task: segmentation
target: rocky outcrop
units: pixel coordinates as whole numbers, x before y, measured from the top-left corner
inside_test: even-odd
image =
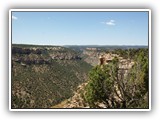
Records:
[[[43,54],[41,53],[45,51],[41,49],[34,49],[26,48],[12,47],[12,52],[13,56],[15,54],[27,54],[28,55],[32,53],[35,54]]]
[[[98,64],[99,60],[98,55],[99,55],[99,51],[98,53],[97,49],[91,48],[85,48],[87,49],[83,50],[84,60],[85,61],[93,66],[96,66]]]
[[[76,91],[74,92],[74,96],[67,100],[67,103],[63,106],[60,107],[67,108],[90,108],[88,104],[86,103],[82,97],[82,93],[84,92],[84,89],[87,84],[88,83],[84,83],[78,86]]]
[[[50,64],[52,60],[81,60],[81,57],[80,56],[76,54],[71,51],[68,50],[68,51],[61,47],[36,47],[38,48],[34,47],[27,48],[17,47],[12,47],[12,61],[15,62],[26,64]]]
[[[57,107],[52,107],[54,108],[58,108],[58,107],[61,108],[90,108],[89,104],[85,102],[83,96],[85,93],[85,86],[89,83],[87,82],[84,83],[78,86],[76,91],[74,93],[73,97],[69,98],[70,99],[65,100],[65,103],[59,103],[61,104],[57,105]],[[124,59],[115,54],[107,54],[102,57],[105,57],[105,60],[111,60],[115,57],[118,57],[119,61],[119,74],[122,73],[123,73],[124,78],[128,73],[128,71],[134,64],[134,62],[130,60]],[[108,102],[104,103],[100,102],[94,103],[96,104],[98,108],[112,108],[114,103],[112,102],[114,101],[120,105],[121,107],[123,104],[123,102],[121,98],[122,96],[120,91],[116,82],[115,83],[113,87],[115,88],[115,94],[114,92],[113,97],[106,100]]]
[[[61,47],[54,47],[56,46],[50,47],[46,46],[28,45],[12,45],[12,80],[11,90],[12,92],[12,99],[11,104],[12,108],[20,108],[18,109],[25,108],[42,108],[47,108],[71,97],[79,84],[83,83],[87,78],[87,74],[88,72],[91,68],[91,66],[82,60],[78,53],[70,49]]]
[[[73,55],[69,53],[65,52],[66,53],[56,53],[50,54],[50,57],[54,60],[81,60],[81,57],[77,55]]]

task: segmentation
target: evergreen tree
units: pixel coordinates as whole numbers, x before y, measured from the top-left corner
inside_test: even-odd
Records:
[[[85,94],[85,99],[89,104],[92,107],[97,107],[96,104],[96,102],[105,102],[107,97],[109,96],[106,96],[112,92],[111,89],[111,87],[113,83],[113,82],[108,79],[109,78],[109,74],[105,74],[109,71],[108,70],[104,65],[102,70],[101,66],[97,66],[95,67],[90,71],[89,76],[90,81],[89,82],[87,86],[86,85],[86,90],[87,92]]]
[[[125,74],[124,70],[119,69],[119,62],[118,58],[115,57],[112,61],[112,62],[107,65],[99,66],[94,67],[90,72],[89,77],[89,81],[85,89],[86,93],[85,91],[84,97],[87,103],[93,108],[97,108],[100,102],[105,104],[107,108],[148,108],[148,82],[149,78],[148,73],[149,75],[148,66],[148,57],[146,53],[148,51],[144,49],[140,49],[136,53],[133,58],[135,63],[133,67],[129,70],[128,71],[126,75]],[[128,56],[132,55],[135,51],[136,50],[129,50],[129,54]]]

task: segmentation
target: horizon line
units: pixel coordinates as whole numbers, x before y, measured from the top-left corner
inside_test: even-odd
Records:
[[[12,45],[33,45],[46,46],[149,46],[147,45],[112,45],[102,44],[104,45],[98,44],[86,44],[88,45],[82,44],[77,44],[79,45],[75,44],[70,44],[66,45],[68,44],[63,45],[51,44],[30,44],[16,43],[12,43]]]

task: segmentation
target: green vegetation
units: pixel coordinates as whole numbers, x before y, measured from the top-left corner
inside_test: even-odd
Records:
[[[107,78],[109,78],[109,75],[105,73],[108,73],[108,69],[106,68],[101,69],[101,67],[99,66],[95,66],[97,67],[94,67],[91,71],[89,75],[90,80],[85,89],[86,91],[86,93],[84,97],[85,97],[86,103],[87,101],[92,108],[96,108],[97,107],[96,102],[105,102],[107,97],[112,93],[112,89],[111,88],[113,85],[113,81],[111,81]]]
[[[148,49],[144,48],[132,49],[113,49],[115,50],[101,49],[94,52],[94,54],[84,52],[84,51],[75,47],[76,51],[66,48],[58,46],[47,46],[25,45],[12,45],[12,62],[11,97],[11,102],[12,108],[50,108],[51,106],[55,106],[54,108],[68,104],[67,99],[72,97],[77,88],[77,86],[82,85],[82,88],[78,90],[80,94],[83,98],[81,102],[86,107],[88,106],[92,108],[148,108],[149,88],[149,82]],[[98,64],[98,53],[104,53],[118,54],[119,56],[114,58],[110,63],[106,65],[96,66],[91,69],[91,64]],[[123,58],[122,61],[125,59],[127,61],[133,62],[133,66],[129,69],[127,71],[119,68],[120,62],[118,58]],[[78,102],[77,97],[73,99],[73,100]],[[88,64],[84,60],[88,60]]]
[[[148,52],[147,54],[148,49],[137,49],[139,50],[134,51],[130,50],[130,53],[136,53],[133,57],[135,63],[131,69],[130,68],[125,76],[124,71],[124,70],[119,69],[118,65],[119,63],[118,59],[114,58],[112,62],[107,65],[99,66],[94,67],[90,72],[89,75],[89,81],[86,87],[85,88],[84,98],[87,103],[93,108],[99,108],[99,104],[102,103],[104,104],[106,108],[148,108],[148,97],[149,79],[148,74],[149,76],[148,68],[149,70],[148,63]],[[121,56],[125,56],[123,55],[121,54]],[[118,52],[120,51],[115,51]]]
[[[148,48],[143,48],[133,49],[129,48],[131,49],[116,49],[113,51],[108,51],[106,52],[110,52],[114,54],[117,54],[126,59],[130,58],[128,59],[134,59],[134,61],[137,57],[137,55],[143,52],[143,53],[147,58],[148,56]]]
[[[65,48],[61,48],[57,50],[52,49],[46,50],[46,46],[40,47],[41,46],[36,47],[36,46],[33,47],[39,50],[38,54],[32,47],[34,46],[27,46],[27,48],[23,46],[19,45],[13,47],[15,51],[13,54],[13,48],[12,51],[12,66],[11,93],[12,97],[11,98],[11,102],[12,108],[48,108],[59,103],[64,100],[72,96],[74,92],[78,85],[84,82],[87,78],[87,74],[91,67],[90,65],[77,57],[75,56],[79,56],[72,50],[71,50]],[[53,58],[51,57],[55,55],[59,57]],[[53,46],[50,48],[58,48],[54,46]],[[16,47],[20,48],[22,49],[16,49],[18,48]]]

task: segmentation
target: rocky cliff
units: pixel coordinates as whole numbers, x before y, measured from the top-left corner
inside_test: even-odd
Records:
[[[79,85],[74,93],[74,95],[70,98],[54,106],[51,107],[53,108],[90,108],[89,104],[85,101],[83,96],[85,93],[85,87],[88,83],[88,81],[85,82]],[[104,54],[103,52],[103,56],[105,59],[103,60],[109,61],[107,60],[112,60],[114,57],[118,57],[119,61],[119,73],[123,73],[124,78],[127,74],[129,69],[131,69],[134,64],[134,62],[128,59],[124,59],[124,58],[119,56],[116,54]],[[110,108],[114,107],[112,105],[112,101],[108,99],[108,104],[103,103],[99,102],[95,103],[97,104],[98,108]],[[120,102],[122,102],[120,98],[118,98],[122,95],[121,94],[119,90],[119,89],[116,84],[113,87],[115,88],[116,92],[114,95],[114,99],[121,104],[123,104]],[[85,54],[89,54],[88,52]],[[101,54],[98,55],[101,56],[102,52]],[[107,62],[104,64],[108,64]]]
[[[76,90],[77,86],[84,82],[87,78],[88,71],[89,71],[91,67],[89,64],[82,60],[76,52],[67,48],[65,48],[58,46],[39,46],[17,45],[12,45],[12,55],[11,60],[12,58],[11,80],[11,105],[13,109],[16,108],[48,108],[51,106],[58,104],[58,103],[71,97],[72,96],[74,91]]]
[[[12,47],[12,61],[20,63],[29,64],[47,64],[51,63],[51,60],[81,60],[81,57],[73,51],[70,50],[70,52],[67,48],[59,47],[42,47],[44,48],[36,47],[25,48],[17,47]]]

